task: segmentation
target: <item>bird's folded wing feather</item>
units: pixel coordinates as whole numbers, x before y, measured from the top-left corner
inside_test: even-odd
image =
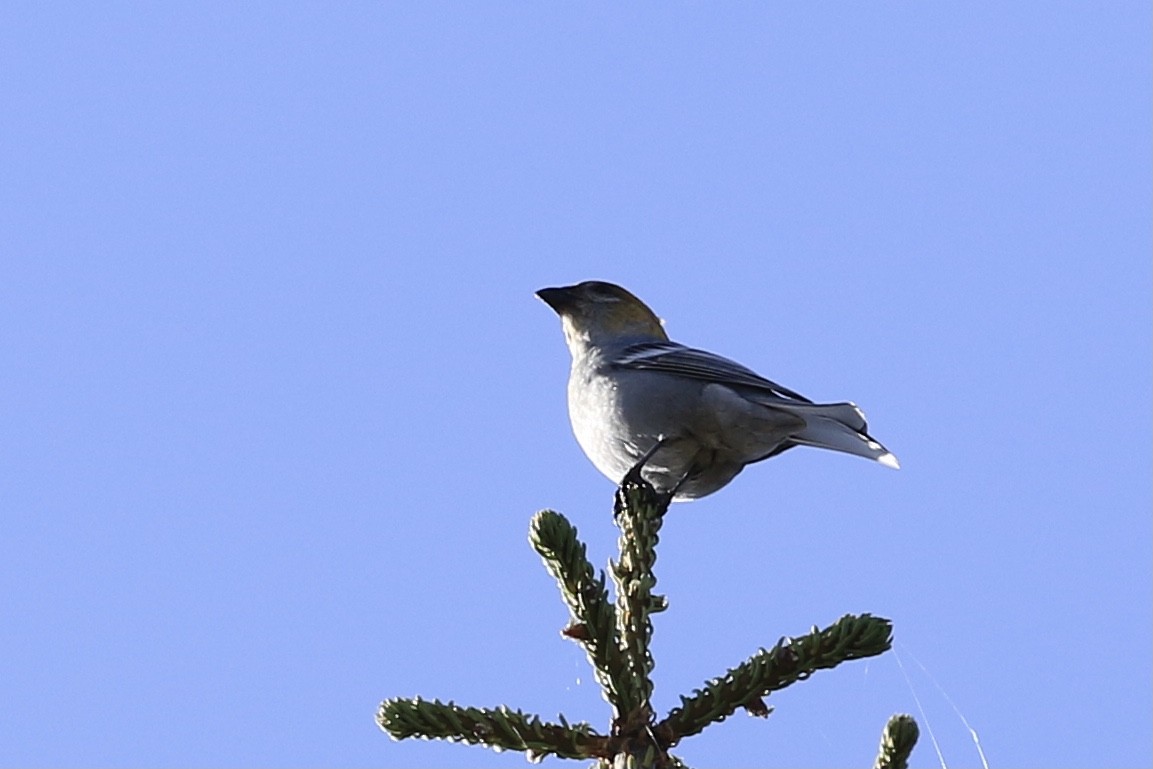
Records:
[[[616,367],[627,369],[658,371],[731,386],[757,390],[774,396],[792,399],[805,403],[813,402],[797,393],[760,376],[751,370],[722,356],[670,342],[654,342],[633,345],[624,349],[612,362]]]

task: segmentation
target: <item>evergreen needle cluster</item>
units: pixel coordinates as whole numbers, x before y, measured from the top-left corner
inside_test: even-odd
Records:
[[[666,598],[654,593],[657,537],[670,500],[637,476],[624,480],[615,497],[614,516],[620,531],[619,558],[609,565],[616,599],[610,601],[605,575],[594,570],[576,530],[562,514],[545,509],[532,517],[530,541],[559,587],[570,614],[570,624],[561,632],[584,648],[612,715],[607,735],[599,733],[586,723],[570,724],[562,715],[555,724],[507,707],[475,708],[416,697],[384,700],[377,713],[378,725],[394,739],[419,738],[449,740],[524,752],[531,762],[552,754],[561,758],[595,759],[600,767],[680,767],[685,765],[669,751],[682,740],[742,709],[754,715],[767,716],[771,710],[763,698],[824,669],[852,660],[879,655],[892,647],[891,622],[868,614],[847,615],[822,630],[814,626],[807,635],[782,639],[680,700],[680,705],[658,720],[652,708],[651,615],[667,608]],[[909,715],[898,715],[891,718],[884,731],[874,769],[903,769],[917,739],[917,725]]]

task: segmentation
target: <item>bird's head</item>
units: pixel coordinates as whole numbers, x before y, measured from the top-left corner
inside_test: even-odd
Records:
[[[647,305],[627,290],[614,284],[600,281],[586,281],[572,286],[541,289],[535,293],[560,316],[567,343],[574,355],[584,348],[630,344],[647,341],[668,341],[660,320]]]

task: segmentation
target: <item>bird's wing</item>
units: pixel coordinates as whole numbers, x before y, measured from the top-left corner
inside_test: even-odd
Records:
[[[751,389],[778,397],[791,399],[804,403],[813,403],[809,399],[791,390],[762,377],[751,370],[733,361],[718,355],[671,342],[648,342],[629,346],[613,359],[615,367],[626,369],[658,371],[731,386]]]

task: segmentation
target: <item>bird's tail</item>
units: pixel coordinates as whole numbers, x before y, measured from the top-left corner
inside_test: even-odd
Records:
[[[880,443],[868,435],[865,416],[854,403],[820,404],[789,403],[785,405],[774,402],[774,408],[780,408],[804,419],[806,427],[791,436],[792,443],[839,451],[875,460],[889,467],[899,468],[898,459]]]

